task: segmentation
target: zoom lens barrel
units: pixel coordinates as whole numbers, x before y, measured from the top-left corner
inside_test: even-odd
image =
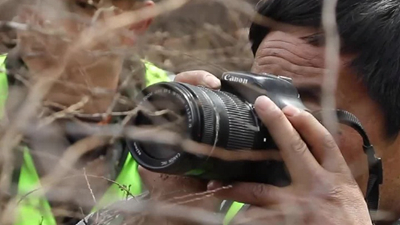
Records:
[[[196,142],[232,151],[258,149],[265,149],[267,143],[274,143],[263,126],[261,126],[251,104],[228,92],[209,89],[202,87],[176,82],[164,82],[150,86],[142,91],[143,96],[139,103],[139,107],[143,109],[133,121],[134,126],[149,126],[166,127],[167,130],[176,132],[184,138],[188,138]],[[190,175],[208,179],[254,181],[272,183],[266,174],[270,174],[278,168],[273,162],[226,161],[200,154],[192,154],[185,151],[178,145],[159,144],[151,142],[138,141],[128,143],[132,145],[131,152],[139,164],[150,170],[163,173]],[[275,168],[268,169],[271,165]]]

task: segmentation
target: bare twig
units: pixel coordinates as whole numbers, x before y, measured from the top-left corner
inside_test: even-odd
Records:
[[[130,126],[122,127],[119,125],[105,125],[101,126],[91,126],[86,129],[79,129],[78,133],[78,127],[71,126],[70,129],[72,133],[74,129],[77,134],[91,135],[95,134],[104,136],[105,137],[122,137],[127,138],[131,141],[150,142],[175,146],[181,146],[185,151],[194,154],[198,154],[218,158],[227,161],[236,161],[247,160],[252,161],[275,160],[280,161],[282,160],[279,151],[273,150],[252,150],[248,149],[236,150],[234,151],[196,142],[190,139],[183,138],[180,134],[157,127],[140,127]],[[169,126],[165,123],[165,127]]]
[[[44,118],[39,126],[39,128],[43,126],[45,126],[53,122],[57,119],[62,118],[71,113],[75,112],[83,107],[89,100],[90,99],[86,96],[79,101],[79,102],[74,104],[63,110],[57,112],[53,114],[48,117]]]
[[[172,202],[175,201],[179,201],[175,203],[177,204],[184,204],[195,201],[202,200],[205,198],[213,196],[215,193],[220,191],[232,188],[231,184],[227,186],[224,186],[220,188],[218,188],[214,190],[197,193],[190,194],[176,197],[172,198]],[[189,199],[187,198],[191,198],[193,199],[185,200],[183,199]],[[194,199],[192,198],[195,197]]]
[[[336,109],[336,101],[335,97],[338,77],[340,57],[340,40],[337,28],[336,17],[336,10],[337,0],[324,0],[323,3],[322,16],[322,20],[323,28],[325,32],[326,43],[325,58],[325,64],[326,70],[324,77],[322,91],[322,100],[321,104],[323,109]],[[332,134],[336,136],[338,129],[338,123],[337,116],[333,110],[324,110],[324,112],[322,115],[323,123]]]
[[[92,189],[89,181],[87,175],[86,170],[87,169],[83,168],[84,175],[88,188],[90,191],[92,197],[95,204],[97,204],[96,198],[94,194],[93,189]]]

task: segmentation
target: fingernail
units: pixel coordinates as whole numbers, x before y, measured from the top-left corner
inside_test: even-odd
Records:
[[[300,114],[300,110],[297,108],[293,106],[289,106],[291,105],[284,107],[284,109],[282,110],[284,113],[286,115],[290,117],[292,117],[298,114],[299,112]]]
[[[223,186],[222,182],[216,181],[210,181],[207,186],[207,189],[210,190],[214,190],[219,188]]]
[[[205,81],[206,85],[210,87],[211,88],[219,88],[221,84],[219,79],[210,75],[211,76],[207,76],[205,79]]]
[[[255,107],[260,110],[265,111],[270,110],[275,108],[277,106],[267,97],[265,96],[261,96],[257,98],[254,104],[254,108]]]

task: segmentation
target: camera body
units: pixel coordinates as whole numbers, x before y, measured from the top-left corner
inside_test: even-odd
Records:
[[[246,72],[225,72],[221,78],[221,90],[212,90],[202,87],[176,82],[164,82],[155,84],[144,89],[139,100],[139,107],[145,108],[147,112],[156,112],[162,110],[172,111],[174,115],[180,115],[181,119],[177,126],[171,129],[181,134],[183,139],[187,138],[199,143],[209,146],[213,146],[230,151],[253,150],[278,151],[273,140],[270,135],[268,130],[259,119],[253,107],[255,100],[262,95],[268,96],[280,109],[290,104],[301,109],[306,109],[301,100],[298,92],[289,78],[267,74],[260,75]],[[146,141],[128,142],[130,146],[131,153],[137,162],[145,168],[155,172],[192,176],[209,180],[258,182],[273,184],[279,186],[286,185],[291,181],[285,169],[283,162],[272,160],[261,161],[237,160],[227,160],[212,156],[185,151],[180,144],[174,146]],[[132,123],[137,126],[146,125],[166,125],[165,121],[171,124],[175,121],[171,115],[160,115],[156,113],[152,115],[141,112],[133,119]]]
[[[263,95],[267,96],[281,109],[288,105],[292,105],[298,108],[306,110],[306,108],[301,101],[300,96],[297,90],[294,86],[291,78],[264,73],[265,74],[257,74],[246,72],[225,72],[221,78],[221,91],[223,91],[235,94],[243,100],[252,105],[259,96]]]

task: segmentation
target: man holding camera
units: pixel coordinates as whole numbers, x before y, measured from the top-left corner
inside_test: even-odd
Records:
[[[266,96],[260,96],[254,104],[256,112],[262,121],[268,128],[278,147],[293,181],[291,185],[281,188],[264,184],[239,182],[230,184],[230,188],[219,190],[223,185],[217,181],[212,181],[207,184],[199,181],[190,181],[177,176],[161,176],[141,168],[142,179],[154,195],[160,195],[184,184],[188,191],[194,192],[219,189],[214,195],[221,200],[230,200],[247,204],[247,207],[237,207],[233,211],[233,223],[304,224],[372,224],[367,205],[364,199],[367,191],[368,171],[367,159],[362,147],[362,138],[353,130],[343,126],[337,136],[337,142],[311,114],[299,109],[289,106],[281,110]],[[398,37],[400,32],[399,1],[380,1],[338,0],[337,19],[341,43],[340,64],[337,89],[335,95],[337,108],[351,112],[361,121],[378,155],[382,159],[384,171],[379,204],[379,209],[383,214],[378,213],[375,218],[379,224],[391,224],[400,217],[400,181],[398,177],[400,154],[400,141],[399,137],[400,123],[398,116],[400,110],[398,102],[400,95],[397,90],[400,81],[398,64],[400,52]],[[298,90],[306,107],[312,111],[321,110],[322,85],[325,68],[324,61],[325,39],[321,24],[322,1],[294,0],[270,0],[260,2],[257,9],[260,14],[276,21],[271,27],[253,24],[249,36],[255,57],[251,71],[258,74],[266,73],[289,77]],[[218,89],[221,82],[211,74],[204,71],[189,71],[177,75],[176,81]],[[197,202],[197,206],[209,210],[217,207],[219,201],[209,198]]]

